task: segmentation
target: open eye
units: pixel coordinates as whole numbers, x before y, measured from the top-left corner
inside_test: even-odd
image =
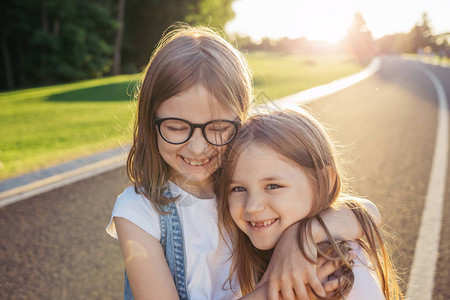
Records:
[[[281,188],[281,186],[277,184],[270,184],[265,188],[272,190],[272,189],[276,189]]]
[[[235,186],[237,187],[232,187],[231,190],[231,192],[243,192],[247,190],[243,187],[241,186]]]

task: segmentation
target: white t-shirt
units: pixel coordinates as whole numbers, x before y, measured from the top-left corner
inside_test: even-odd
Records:
[[[220,236],[218,229],[216,199],[200,199],[186,192],[173,183],[169,181],[171,194],[180,196],[176,204],[183,230],[185,247],[188,291],[192,300],[200,299],[228,300],[237,298],[241,295],[234,295],[226,281],[228,277],[231,263],[230,256],[230,251]],[[112,237],[117,238],[117,234],[113,218],[122,217],[133,223],[158,240],[160,240],[161,232],[158,214],[148,200],[143,196],[135,192],[134,187],[128,187],[117,199],[112,214],[110,223],[107,227],[107,231]],[[237,282],[233,282],[233,290],[238,293],[240,289]]]
[[[354,276],[354,283],[350,292],[348,296],[347,295],[347,300],[358,300],[362,299],[367,300],[381,300],[385,299],[385,298],[381,289],[381,285],[378,279],[376,272],[373,267],[369,258],[365,252],[360,245],[355,242],[350,242],[352,248],[356,251],[357,257],[354,261],[353,269],[352,269]]]

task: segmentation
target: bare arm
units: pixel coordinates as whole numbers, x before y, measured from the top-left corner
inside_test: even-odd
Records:
[[[134,299],[179,299],[173,279],[166,261],[164,253],[159,241],[147,233],[131,222],[123,218],[115,217],[114,220],[124,261],[131,288],[132,288]]]
[[[344,205],[338,205],[337,207],[328,209],[320,215],[329,229],[333,237],[338,240],[353,240],[361,238],[364,235],[363,230],[356,217],[348,207]],[[381,216],[375,204],[370,201],[365,199],[355,198],[369,213],[375,221],[378,227],[381,222]],[[313,236],[316,244],[327,240],[325,233],[317,220],[313,220],[312,226]]]
[[[325,296],[325,292],[316,274],[316,266],[305,259],[302,253],[298,247],[292,247],[293,243],[297,238],[297,233],[298,223],[288,228],[283,234],[275,249],[267,270],[262,279],[260,284],[268,283],[267,291],[269,300],[278,300],[280,291],[284,300],[295,300],[293,290],[298,299],[309,299],[305,286],[308,282],[317,294]],[[354,240],[363,237],[363,231],[356,217],[350,209],[343,205],[336,208],[331,208],[320,215],[327,225],[332,235],[337,239]],[[314,249],[313,244],[326,240],[326,234],[316,220],[313,220],[312,229],[314,241],[307,241],[310,245],[309,249]],[[377,208],[371,201],[363,199],[357,199],[359,203],[366,208],[377,223],[381,222],[381,218]]]

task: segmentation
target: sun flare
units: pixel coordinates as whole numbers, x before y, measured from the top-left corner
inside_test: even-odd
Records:
[[[233,3],[233,9],[235,13],[235,19],[229,22],[226,27],[227,32],[251,36],[256,42],[264,37],[277,38],[285,37],[292,38],[305,37],[309,40],[320,40],[330,42],[337,42],[345,36],[356,11],[361,12],[374,38],[378,38],[384,35],[399,32],[408,32],[420,19],[421,15],[425,10],[430,16],[436,32],[450,31],[450,20],[445,13],[450,7],[450,1],[428,0],[426,6],[422,0],[402,0],[394,1],[386,0],[370,1],[348,0],[319,0],[315,1],[293,0],[281,0],[277,1],[265,0],[238,0]]]

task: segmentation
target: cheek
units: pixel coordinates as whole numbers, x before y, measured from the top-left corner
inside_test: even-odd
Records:
[[[235,223],[239,224],[239,221],[243,208],[239,201],[236,199],[229,199],[228,201],[229,207],[229,211],[231,216]]]
[[[291,205],[286,205],[286,208],[284,208],[284,213],[287,218],[292,224],[298,221],[303,219],[309,215],[311,211],[311,202],[308,198],[306,201],[302,201],[298,199],[296,199],[289,204]]]
[[[158,137],[157,144],[158,149],[159,153],[163,159],[166,163],[170,164],[174,163],[175,157],[175,156],[181,147],[180,145],[174,145],[170,144],[165,141],[160,137]]]
[[[215,149],[217,154],[218,160],[218,167],[222,167],[224,163],[223,160],[224,155],[227,148],[227,146],[214,146]]]

